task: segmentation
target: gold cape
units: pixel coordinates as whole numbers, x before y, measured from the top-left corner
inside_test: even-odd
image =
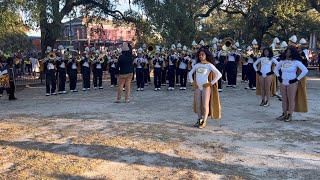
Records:
[[[273,96],[271,95],[276,95],[277,89],[276,81],[276,77],[275,74],[270,75],[273,76],[273,77],[270,88],[270,93],[271,91],[270,95]],[[257,73],[256,76],[256,94],[257,96],[261,96],[261,91],[260,80],[259,76],[260,77]],[[259,71],[261,71],[261,63],[259,63],[258,68]],[[272,71],[274,71],[275,66],[273,63],[272,67]]]
[[[218,86],[216,82],[215,85],[211,86],[211,92],[209,104],[209,117],[211,117],[211,119],[220,119],[221,117],[221,107],[219,94],[218,90]],[[196,90],[194,93],[193,108],[194,112],[197,113],[196,108]],[[212,72],[211,71],[208,77],[208,81],[210,82],[215,78],[215,74]],[[196,73],[194,73],[194,81],[196,84]]]
[[[306,76],[299,81],[298,82],[298,87],[295,99],[295,112],[308,112],[307,94],[306,85]],[[298,77],[301,72],[301,70],[299,70],[297,71]]]

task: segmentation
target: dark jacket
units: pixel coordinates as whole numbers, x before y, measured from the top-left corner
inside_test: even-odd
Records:
[[[123,51],[121,56],[119,57],[118,62],[118,66],[116,67],[119,67],[119,74],[126,74],[133,73],[133,63],[132,52],[130,51]]]

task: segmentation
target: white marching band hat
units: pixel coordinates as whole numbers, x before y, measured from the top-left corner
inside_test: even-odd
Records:
[[[299,42],[299,44],[307,44],[307,42],[303,37]]]
[[[276,36],[273,41],[274,46],[276,44],[280,44],[280,41]]]
[[[59,45],[58,48],[60,50],[64,50],[64,46],[63,45]]]
[[[288,40],[293,43],[297,43],[297,37],[298,36],[295,35],[291,36],[292,37]]]
[[[172,44],[171,47],[172,51],[173,50],[176,48],[175,44]]]
[[[212,41],[213,44],[217,44],[219,40],[215,37],[214,37]]]
[[[235,45],[238,49],[240,45],[239,42],[236,42],[234,45]]]
[[[202,39],[199,44],[199,45],[204,46],[204,41]]]
[[[197,46],[197,43],[193,40],[192,44],[190,45],[194,46]]]
[[[258,43],[255,38],[252,42],[252,45],[257,45]]]
[[[184,45],[183,47],[183,51],[187,51],[187,47]]]
[[[179,49],[182,47],[181,43],[178,43],[177,46],[178,50]]]
[[[282,50],[285,50],[288,46],[288,44],[284,41],[283,41],[280,46]]]
[[[51,52],[52,51],[52,47],[48,46],[47,47],[46,52]]]

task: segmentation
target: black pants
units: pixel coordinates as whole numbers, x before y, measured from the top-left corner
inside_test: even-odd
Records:
[[[179,80],[180,74],[180,70],[178,67],[176,70],[176,84],[180,84],[180,78]]]
[[[216,68],[221,72],[219,73],[223,74],[224,68],[224,64],[225,63],[221,62],[217,64],[216,63]],[[221,77],[218,81],[218,89],[222,89],[222,80]]]
[[[146,83],[151,82],[150,74],[150,70],[149,67],[145,69],[144,70],[144,83]]]
[[[236,85],[237,73],[237,69],[236,62],[232,61],[229,61],[227,64],[227,73],[228,85]]]
[[[250,63],[246,66],[248,67],[247,72],[247,76],[249,80],[249,87],[251,88],[256,87],[256,73],[253,67],[253,65],[254,64]]]
[[[9,83],[10,85],[9,96],[9,100],[13,99],[16,97],[14,96],[15,90],[15,85],[14,81],[10,81]]]
[[[137,88],[144,88],[144,83],[145,85],[144,80],[144,72],[143,68],[136,68],[136,76],[137,84]]]
[[[56,78],[55,71],[53,70],[47,70],[46,73],[46,93],[50,93],[50,90],[51,90],[51,93],[55,93],[56,89]],[[50,89],[50,85],[51,85],[51,89]]]
[[[98,83],[99,87],[102,87],[102,73],[103,75],[102,69],[94,69],[93,72],[93,81],[94,87],[98,87],[97,86]]]
[[[133,72],[132,81],[134,81],[135,73],[135,67],[133,67]]]
[[[226,73],[227,69],[226,71],[227,67],[227,65],[224,64],[223,69],[222,78],[220,78],[224,81],[227,81]]]
[[[59,93],[61,91],[65,91],[66,75],[66,69],[64,68],[59,68],[58,72],[58,76],[59,80],[58,79],[59,84],[58,89]]]
[[[112,66],[110,70],[109,73],[110,71],[111,81],[111,85],[117,85],[117,80],[116,75],[117,71],[116,68],[112,68]]]
[[[171,66],[169,66],[168,69],[168,73],[169,87],[174,87],[175,83],[175,72],[176,74],[175,69],[177,68],[173,65]]]
[[[155,66],[154,71],[154,82],[155,88],[160,88],[161,84],[161,68],[156,68]]]
[[[161,84],[166,84],[167,68],[168,67],[163,67],[165,68],[161,70]]]
[[[242,79],[243,81],[247,81],[248,79],[247,75],[248,73],[247,74],[248,69],[247,71],[248,67],[248,65],[242,65]]]
[[[90,88],[90,68],[88,67],[82,67],[83,69],[82,74],[83,72],[82,76],[83,74],[83,88]]]
[[[76,90],[77,78],[77,69],[71,69],[69,73],[69,80],[70,90]]]
[[[6,90],[7,94],[10,95],[10,88],[0,88],[0,94],[3,94],[3,91]]]
[[[186,87],[187,75],[187,69],[180,69],[180,79],[181,87]]]

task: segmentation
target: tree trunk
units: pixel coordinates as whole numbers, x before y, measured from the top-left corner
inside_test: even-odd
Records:
[[[46,50],[49,45],[52,49],[53,49],[57,39],[60,33],[61,28],[62,24],[63,23],[52,23],[42,22],[40,27],[41,29],[41,53],[43,57],[46,56]]]

